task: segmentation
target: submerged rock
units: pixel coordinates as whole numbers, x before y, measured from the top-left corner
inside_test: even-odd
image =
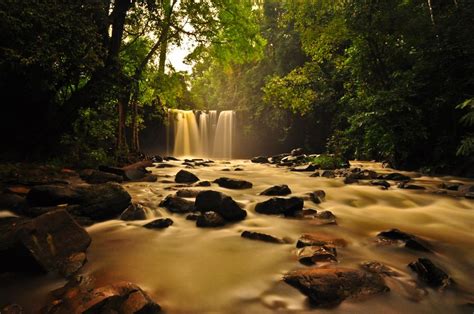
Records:
[[[50,212],[33,219],[27,219],[17,218],[2,220],[0,224],[0,259],[2,262],[1,271],[18,271],[23,272],[46,271],[57,271],[65,276],[69,276],[80,268],[86,262],[85,252],[91,243],[91,239],[86,230],[77,224],[71,216],[64,210],[59,210]]]
[[[159,206],[165,208],[174,213],[178,213],[180,214],[187,213],[191,212],[195,210],[194,202],[187,200],[183,198],[171,195],[168,195],[165,199],[160,202]]]
[[[284,243],[284,241],[283,240],[273,236],[266,234],[257,232],[247,231],[243,231],[241,235],[241,237],[246,238],[253,240],[264,241],[262,242],[279,243]]]
[[[240,207],[231,197],[227,196],[222,193],[216,191],[208,190],[199,192],[196,198],[195,205],[196,210],[203,212],[213,211],[221,215],[225,220],[230,221],[236,221],[243,220],[247,216],[247,212]]]
[[[398,184],[398,188],[402,189],[417,190],[423,190],[427,189],[425,187],[413,184],[410,184],[406,182],[402,182]]]
[[[160,218],[144,225],[143,226],[144,228],[151,229],[161,229],[166,228],[172,225],[173,224],[173,220],[169,218]]]
[[[150,298],[141,288],[134,284],[129,282],[119,282],[100,287],[96,287],[95,278],[84,276],[78,276],[68,283],[63,287],[52,292],[51,300],[48,303],[41,311],[41,313],[55,314],[64,313],[122,313],[126,314],[137,313],[160,313],[161,307]]]
[[[305,265],[313,265],[319,262],[337,262],[337,252],[335,246],[326,245],[321,246],[305,246],[299,250],[297,254],[299,262]]]
[[[193,183],[199,181],[199,178],[192,173],[188,171],[184,170],[180,170],[176,175],[175,178],[175,182],[178,183]]]
[[[360,267],[366,271],[379,274],[383,276],[398,276],[399,274],[397,271],[393,270],[389,267],[379,262],[375,261],[368,261],[360,263]]]
[[[275,196],[284,196],[292,193],[290,189],[287,185],[276,185],[265,189],[262,193],[261,191],[260,195]]]
[[[253,187],[252,183],[244,180],[234,179],[229,178],[225,177],[222,177],[215,180],[214,179],[214,183],[217,183],[219,186],[230,189],[248,189]]]
[[[141,220],[145,220],[147,217],[146,212],[146,208],[142,205],[137,203],[133,203],[120,215],[120,219],[126,221]]]
[[[302,211],[304,202],[302,198],[297,197],[285,198],[281,198],[275,197],[266,201],[259,203],[255,206],[255,211],[259,213],[266,214],[278,215],[283,214],[289,216],[293,216],[298,211]]]
[[[219,227],[223,226],[227,223],[226,222],[223,217],[219,214],[213,211],[208,211],[197,217],[196,226],[199,227]]]
[[[452,284],[452,281],[448,274],[446,273],[427,258],[419,258],[418,261],[411,262],[408,266],[412,270],[417,273],[419,279],[429,286],[437,288],[445,288]]]
[[[317,306],[332,306],[337,305],[348,298],[366,297],[390,291],[380,275],[366,272],[360,270],[337,267],[335,268],[309,268],[296,270],[286,274],[283,278],[285,282],[294,287],[310,298],[311,302]]]
[[[411,234],[403,232],[398,229],[391,229],[386,231],[380,232],[377,236],[379,239],[379,243],[386,244],[393,244],[402,243],[405,247],[416,250],[428,252],[431,252],[430,245],[425,241]]]

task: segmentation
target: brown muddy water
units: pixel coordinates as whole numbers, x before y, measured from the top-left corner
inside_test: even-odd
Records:
[[[418,176],[414,173],[404,173],[416,178],[415,182],[428,188],[424,191],[402,190],[393,185],[389,190],[382,190],[378,187],[359,184],[345,185],[340,178],[309,177],[310,173],[298,173],[269,165],[253,164],[248,161],[234,160],[229,164],[218,161],[210,167],[188,169],[201,179],[210,181],[223,176],[251,181],[254,188],[243,190],[230,190],[217,186],[192,188],[202,190],[211,189],[223,192],[245,206],[249,216],[243,221],[214,229],[197,228],[194,221],[187,221],[184,216],[171,213],[157,206],[164,197],[175,192],[168,189],[177,184],[159,182],[174,179],[174,174],[183,167],[180,162],[173,162],[177,167],[151,170],[160,177],[156,183],[128,183],[124,185],[136,201],[151,209],[149,220],[130,222],[115,220],[97,224],[87,228],[93,240],[87,253],[88,261],[82,272],[93,274],[104,284],[122,280],[134,282],[145,290],[169,313],[304,313],[308,312],[327,313],[472,313],[473,309],[464,305],[474,302],[474,201],[459,197],[433,194],[436,187],[441,181],[464,182],[459,178]],[[362,261],[379,261],[396,269],[402,275],[385,279],[391,292],[364,300],[347,300],[337,307],[326,309],[313,309],[303,294],[281,281],[287,271],[303,267],[297,260],[295,243],[301,234],[316,231],[346,239],[348,246],[338,249],[339,266],[357,268]],[[305,208],[333,211],[337,218],[337,225],[318,225],[314,221],[293,219],[258,214],[254,210],[255,204],[270,197],[257,195],[268,187],[277,184],[287,184],[293,192],[291,196],[302,196],[317,189],[323,189],[326,193],[325,201],[317,205],[306,199]],[[25,276],[0,279],[0,301],[16,302],[25,306],[28,311],[35,312],[41,308],[48,292],[63,285],[65,281],[53,275]],[[408,269],[407,264],[423,256],[428,257],[450,275],[456,283],[455,287],[442,292],[427,288],[417,283],[416,275]],[[379,246],[373,242],[377,233],[390,228],[398,228],[426,239],[433,245],[435,253],[422,253],[399,247]],[[292,244],[273,244],[240,238],[242,230],[257,231],[288,239]],[[156,217],[170,217],[175,221],[172,226],[163,230],[151,230],[140,227]],[[380,172],[389,171],[374,163],[363,163],[365,167]],[[232,171],[237,165],[245,171]],[[359,166],[360,162],[353,162],[351,166]]]

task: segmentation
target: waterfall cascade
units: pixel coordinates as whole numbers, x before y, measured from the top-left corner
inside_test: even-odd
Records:
[[[232,158],[234,137],[234,133],[236,115],[234,111],[229,110],[218,112],[216,110],[200,111],[169,109],[168,112],[166,130],[167,154],[177,156],[197,156],[227,159]]]

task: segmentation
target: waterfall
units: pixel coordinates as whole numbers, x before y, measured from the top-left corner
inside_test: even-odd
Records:
[[[234,130],[235,126],[235,112],[230,110],[222,111],[218,114],[217,110],[200,111],[169,109],[166,121],[166,155],[185,156],[208,157],[229,159],[232,158]]]

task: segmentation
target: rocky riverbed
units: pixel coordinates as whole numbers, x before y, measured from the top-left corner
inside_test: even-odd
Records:
[[[19,304],[27,312],[69,313],[75,311],[104,312],[111,309],[130,314],[142,310],[154,313],[162,309],[168,313],[269,313],[279,310],[298,313],[315,310],[326,313],[472,313],[474,300],[474,235],[474,202],[470,197],[473,181],[451,177],[427,177],[417,173],[399,172],[376,163],[353,161],[347,169],[323,169],[313,164],[293,165],[287,163],[269,164],[266,157],[255,160],[209,161],[203,160],[168,160],[120,169],[112,167],[78,173],[65,171],[56,180],[5,180],[0,200],[3,231],[12,236],[0,244],[2,259],[10,260],[10,268],[1,268],[0,305]],[[22,265],[24,255],[14,255],[7,248],[26,248],[35,255]],[[51,215],[63,228],[53,225]],[[6,218],[20,215],[24,218]]]

